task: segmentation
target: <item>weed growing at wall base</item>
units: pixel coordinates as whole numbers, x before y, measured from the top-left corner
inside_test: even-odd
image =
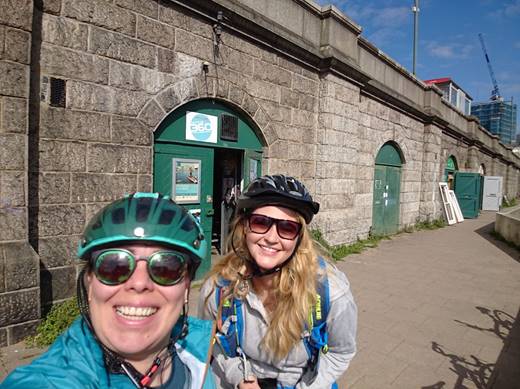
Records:
[[[517,198],[513,198],[510,200],[509,200],[504,196],[501,207],[504,208],[512,207],[517,205],[518,203],[518,202]]]
[[[25,338],[26,344],[33,347],[35,346],[42,347],[51,345],[56,339],[60,335],[65,331],[80,314],[75,298],[62,303],[58,303],[53,306],[47,315],[42,321],[36,331],[36,335]]]
[[[416,224],[411,227],[411,231],[409,231],[405,229],[405,232],[410,232],[424,230],[433,230],[444,227],[448,224],[442,219],[435,219],[433,220],[421,221],[417,221]]]
[[[321,231],[316,229],[317,230],[311,230],[311,234],[313,238],[326,254],[332,258],[337,261],[341,260],[347,256],[353,254],[359,253],[368,248],[377,247],[378,243],[383,239],[391,239],[387,236],[371,236],[367,239],[361,240],[349,245],[338,245],[332,246],[325,240]]]

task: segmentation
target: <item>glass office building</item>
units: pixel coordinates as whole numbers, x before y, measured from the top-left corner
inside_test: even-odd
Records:
[[[479,118],[481,125],[493,134],[498,135],[502,143],[507,144],[512,144],[515,139],[517,119],[517,105],[510,101],[495,100],[493,101],[477,103],[473,103],[471,110],[471,114]]]

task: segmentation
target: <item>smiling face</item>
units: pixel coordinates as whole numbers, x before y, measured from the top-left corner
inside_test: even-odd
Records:
[[[291,256],[296,247],[298,238],[292,240],[281,238],[277,232],[276,224],[273,224],[269,230],[263,234],[252,232],[246,224],[246,242],[249,253],[261,270],[269,270],[281,264]],[[288,220],[298,222],[298,214],[294,211],[285,207],[275,206],[264,206],[254,210],[253,213],[270,217],[277,219]]]
[[[102,343],[126,359],[132,361],[140,361],[151,357],[167,346],[171,331],[180,316],[190,281],[187,275],[178,284],[171,286],[161,286],[153,282],[148,275],[146,260],[141,260],[137,262],[135,271],[127,281],[119,285],[111,286],[101,283],[91,271],[86,278],[91,321],[97,336]],[[157,244],[148,246],[133,244],[129,244],[116,247],[130,251],[137,257],[147,257],[156,252],[168,248]]]

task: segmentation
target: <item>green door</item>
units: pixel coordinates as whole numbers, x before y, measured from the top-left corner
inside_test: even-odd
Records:
[[[373,200],[372,235],[385,235],[397,233],[399,226],[400,198],[400,179],[402,160],[396,145],[391,143],[387,143],[382,146],[377,155],[374,175]]]
[[[399,226],[400,180],[400,168],[392,166],[376,165],[375,169],[373,197],[373,211],[372,234],[377,235],[387,235],[397,233]]]
[[[204,231],[205,238],[208,243],[208,251],[205,259],[201,265],[198,274],[203,275],[210,269],[212,229],[214,211],[213,202],[213,172],[214,150],[208,147],[199,147],[175,144],[156,143],[154,159],[154,181],[153,186],[155,191],[170,195],[176,202],[182,205],[197,217]]]
[[[480,198],[481,194],[481,178],[479,173],[456,172],[455,177],[455,187],[454,191],[464,218],[474,218],[478,217],[481,200]]]
[[[372,228],[372,235],[385,235],[384,218],[385,199],[384,195],[386,184],[386,166],[376,165],[375,168],[374,182],[373,193],[373,205]]]
[[[401,169],[398,167],[390,166],[386,166],[386,197],[384,218],[387,234],[392,234],[397,233],[399,226],[400,196],[400,173]]]

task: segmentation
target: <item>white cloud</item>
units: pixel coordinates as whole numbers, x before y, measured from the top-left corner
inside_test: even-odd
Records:
[[[396,27],[406,21],[412,21],[412,16],[411,7],[402,6],[402,1],[398,0],[398,6],[392,5],[392,1],[387,0],[383,2],[379,1],[338,0],[319,0],[319,4],[323,5],[332,4],[357,23],[365,26],[369,25],[376,28],[381,27]]]
[[[380,48],[399,40],[404,39],[405,35],[402,31],[384,27],[377,30],[367,36],[368,40],[375,45]]]
[[[520,0],[512,0],[503,5],[503,7],[491,13],[490,16],[496,18],[515,17],[516,15],[520,15]]]
[[[449,43],[443,44],[433,41],[435,42],[427,42],[426,48],[429,54],[434,57],[445,59],[465,59],[469,57],[469,55],[473,49],[473,46],[469,44]]]
[[[372,23],[377,27],[392,27],[394,28],[401,24],[412,21],[412,13],[409,7],[388,7],[386,8],[378,9],[374,9]]]

